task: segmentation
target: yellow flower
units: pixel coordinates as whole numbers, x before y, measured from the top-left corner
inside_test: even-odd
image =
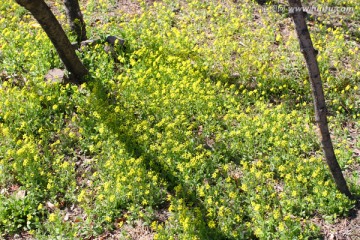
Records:
[[[39,204],[37,209],[39,210],[43,209],[43,205],[41,203]]]
[[[104,132],[104,126],[101,126],[98,131],[99,131],[100,134],[103,134]]]
[[[65,169],[69,167],[70,165],[70,163],[66,161],[60,166]]]
[[[246,184],[244,182],[241,186],[241,189],[246,192],[247,190],[248,192],[248,188]]]
[[[56,214],[55,213],[51,213],[48,218],[49,222],[55,222],[56,220]]]
[[[229,197],[233,199],[236,198],[237,194],[234,192],[230,192]]]
[[[216,227],[216,223],[212,220],[210,222],[209,220],[208,226],[211,228],[215,228]]]
[[[262,236],[263,235],[263,231],[259,228],[256,228],[255,231],[255,235],[258,236]]]
[[[281,232],[285,230],[285,224],[282,222],[281,222],[278,227],[279,231],[281,231]]]
[[[326,197],[328,194],[327,190],[324,190],[322,193],[323,197]]]
[[[275,210],[273,215],[274,217],[274,219],[278,219],[280,216],[280,211],[279,210]]]
[[[254,207],[254,211],[256,211],[256,212],[260,210],[261,206],[260,204],[256,204],[252,207]]]

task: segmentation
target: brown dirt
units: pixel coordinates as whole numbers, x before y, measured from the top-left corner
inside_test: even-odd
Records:
[[[321,232],[325,240],[360,240],[360,201],[356,208],[351,211],[348,217],[344,218],[340,218],[336,219],[334,223],[330,223],[319,217],[313,219],[313,222],[321,228]]]
[[[126,224],[121,227],[121,228],[111,232],[106,232],[100,236],[95,239],[98,240],[103,240],[107,239],[112,240],[121,240],[125,239],[130,240],[150,240],[154,239],[154,233],[149,226],[145,226],[143,222],[141,221],[137,221],[133,224]]]

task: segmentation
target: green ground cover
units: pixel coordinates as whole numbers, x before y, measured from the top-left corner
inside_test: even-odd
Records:
[[[115,229],[125,239],[130,238],[124,227],[139,222],[148,227],[154,239],[302,239],[321,237],[320,228],[311,220],[317,216],[331,221],[347,214],[355,204],[337,191],[326,166],[316,133],[308,77],[291,20],[285,12],[263,11],[256,3],[245,0],[236,2],[200,1],[162,1],[151,4],[139,3],[135,12],[110,0],[81,2],[90,38],[115,35],[125,39],[125,48],[116,47],[116,60],[101,45],[83,49],[78,54],[90,71],[89,82],[80,86],[47,82],[43,78],[49,69],[64,67],[46,35],[30,15],[13,1],[7,0],[0,3],[0,137],[0,232],[3,237],[24,231],[39,239],[86,239]],[[360,114],[359,85],[360,79],[359,60],[359,6],[353,1],[323,1],[317,4],[354,7],[352,14],[337,15],[346,27],[332,24],[330,16],[322,15],[319,20],[310,18],[310,27],[322,73],[336,152],[341,167],[348,173],[346,177],[353,193],[359,195],[359,172],[354,170],[360,163],[356,150],[360,149],[358,134]],[[52,1],[52,6],[68,32],[61,1]]]

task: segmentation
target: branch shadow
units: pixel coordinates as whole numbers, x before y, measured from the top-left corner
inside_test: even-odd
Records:
[[[156,161],[157,158],[156,153],[145,151],[144,144],[140,142],[135,133],[131,132],[130,128],[120,132],[118,126],[124,122],[133,119],[131,116],[121,116],[113,111],[106,111],[106,110],[100,113],[102,119],[107,119],[105,124],[112,133],[118,135],[118,140],[124,144],[126,151],[136,158],[142,157],[145,161],[147,170],[156,172],[167,184],[167,191],[175,198],[175,187],[180,185],[182,190],[179,194],[189,208],[192,209],[196,207],[201,210],[201,215],[205,223],[200,226],[205,230],[198,232],[200,239],[210,239],[227,240],[238,239],[228,236],[218,228],[210,228],[208,225],[208,220],[206,216],[207,210],[206,206],[204,205],[196,194],[196,191],[191,191],[192,187],[187,184],[184,180],[167,170],[165,166],[160,161]],[[97,82],[97,88],[101,90],[95,91],[96,104],[104,109],[109,108],[114,100],[108,97],[109,96],[108,91],[103,83]],[[157,206],[158,210],[164,210],[169,206],[170,202],[164,202],[164,204]],[[254,235],[251,239],[257,239]],[[194,211],[194,215],[196,215]]]

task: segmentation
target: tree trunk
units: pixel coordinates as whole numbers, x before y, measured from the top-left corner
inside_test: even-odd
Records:
[[[315,114],[315,119],[321,135],[321,141],[326,160],[337,187],[340,192],[351,198],[351,193],[348,188],[347,184],[335,155],[332,143],[328,126],[327,112],[321,78],[317,60],[316,58],[317,52],[314,48],[311,39],[305,20],[305,13],[302,8],[301,0],[288,0],[290,7],[289,12],[292,16],[300,45],[300,49],[304,56],[309,73],[313,98]]]
[[[39,23],[50,39],[57,51],[61,59],[69,72],[74,75],[75,78],[71,78],[73,83],[79,83],[83,82],[85,77],[88,73],[88,71],[82,63],[76,54],[75,51],[65,33],[60,24],[55,17],[50,9],[43,0],[16,0],[17,3],[27,9],[34,17]]]
[[[86,28],[82,13],[81,12],[78,0],[64,0],[66,14],[70,25],[71,30],[76,34],[77,38],[77,42],[79,43],[83,41],[87,40],[86,32]]]

